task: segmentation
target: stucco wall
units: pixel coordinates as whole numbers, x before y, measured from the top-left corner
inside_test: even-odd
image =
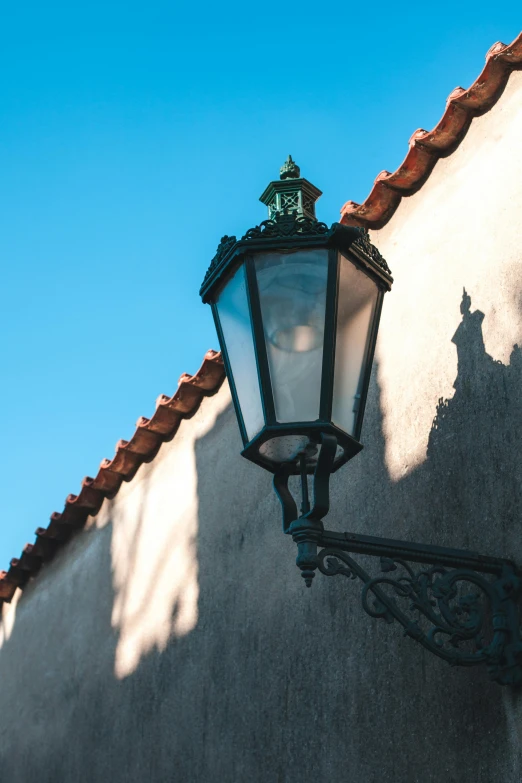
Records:
[[[23,783],[173,782],[286,783],[308,780],[378,783],[521,783],[522,695],[490,683],[485,671],[452,669],[402,636],[399,629],[368,618],[359,606],[360,586],[347,580],[317,577],[311,591],[305,589],[294,565],[294,544],[280,532],[280,511],[267,474],[239,457],[239,438],[226,384],[138,474],[4,612],[0,653],[0,782]],[[491,112],[475,121],[459,150],[438,165],[421,192],[402,203],[389,225],[372,237],[389,262],[397,281],[385,304],[363,435],[364,451],[334,477],[328,527],[472,548],[522,561],[520,459],[522,354],[514,345],[522,343],[522,232],[522,72],[512,75],[503,98]],[[460,312],[464,287],[469,296]]]

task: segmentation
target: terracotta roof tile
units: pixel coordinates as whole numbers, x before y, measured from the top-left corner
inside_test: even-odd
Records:
[[[183,374],[179,380],[178,388],[172,397],[161,395],[157,400],[155,412],[151,418],[142,417],[138,419],[135,432],[129,441],[121,440],[116,444],[116,453],[112,460],[104,459],[95,478],[84,477],[79,495],[70,494],[66,499],[63,513],[53,512],[47,528],[37,528],[35,544],[26,544],[20,557],[12,559],[8,571],[0,571],[0,602],[10,602],[17,587],[23,587],[29,579],[37,574],[44,562],[52,559],[57,550],[67,542],[73,534],[84,527],[88,517],[98,512],[105,498],[113,498],[117,493],[123,481],[131,481],[140,465],[154,459],[162,443],[173,438],[182,419],[191,417],[198,409],[203,398],[215,392],[220,388],[225,376],[221,354],[212,350],[207,352],[201,367],[194,376]]]
[[[376,178],[371,192],[361,205],[351,201],[346,202],[341,210],[341,223],[348,225],[361,225],[371,229],[380,229],[388,222],[405,196],[410,196],[417,192],[427,180],[438,159],[453,153],[465,136],[474,117],[480,116],[492,108],[501,95],[513,70],[522,69],[522,33],[510,44],[495,43],[487,53],[485,66],[481,74],[468,90],[458,87],[448,97],[444,114],[432,131],[417,130],[410,139],[408,152],[401,166],[394,172],[383,171]]]

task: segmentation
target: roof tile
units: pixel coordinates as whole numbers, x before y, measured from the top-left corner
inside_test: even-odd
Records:
[[[225,376],[221,354],[211,350],[206,353],[201,367],[194,376],[183,374],[180,379],[176,393],[171,397],[161,395],[157,402],[156,410],[151,418],[141,417],[137,422],[135,431],[130,441],[120,440],[116,446],[116,453],[112,460],[104,459],[95,478],[84,477],[79,495],[70,494],[66,499],[63,513],[53,512],[47,528],[37,528],[35,544],[26,544],[19,559],[13,557],[8,571],[0,571],[0,602],[11,602],[17,587],[23,587],[29,579],[37,574],[43,562],[50,560],[59,548],[65,544],[75,532],[83,528],[89,515],[97,514],[105,498],[113,498],[117,493],[123,481],[130,481],[142,463],[151,461],[156,455],[162,443],[173,438],[182,419],[192,417],[199,407],[203,397],[214,393],[220,388]]]
[[[369,229],[380,229],[388,222],[398,207],[403,197],[411,196],[419,190],[428,178],[438,159],[452,154],[464,138],[474,117],[480,116],[491,109],[501,95],[513,70],[522,69],[522,33],[510,44],[495,43],[486,55],[486,64],[481,74],[468,90],[458,87],[448,96],[445,112],[433,131],[417,130],[410,139],[408,152],[401,166],[393,173],[383,171],[376,178],[371,192],[362,204],[351,201],[346,202],[341,210],[341,223],[348,225],[362,225]]]

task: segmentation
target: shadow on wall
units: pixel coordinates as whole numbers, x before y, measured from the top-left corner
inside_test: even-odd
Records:
[[[452,338],[457,351],[458,370],[451,399],[440,399],[429,435],[426,460],[398,481],[391,481],[385,463],[385,445],[381,418],[375,416],[380,396],[374,373],[363,437],[366,447],[360,456],[334,478],[332,511],[326,527],[474,550],[522,561],[522,543],[520,539],[521,497],[522,353],[518,345],[513,346],[508,366],[486,354],[482,332],[483,312],[472,309],[471,299],[464,289],[460,307],[462,319]],[[366,666],[351,683],[350,695],[359,706],[351,743],[358,747],[365,780],[378,780],[379,758],[393,759],[393,775],[384,764],[383,780],[400,781],[440,780],[505,782],[522,780],[520,732],[522,725],[522,706],[519,692],[503,690],[487,682],[487,673],[480,669],[454,671],[409,640],[399,640],[400,628],[365,618],[372,644],[364,651]],[[340,586],[326,586],[342,607],[348,598],[362,612],[359,603],[360,588],[341,578]],[[369,736],[377,737],[378,753],[370,758],[363,755]],[[415,427],[415,420],[404,420],[404,427]]]
[[[428,444],[429,469],[447,477],[443,493],[444,512],[450,520],[466,523],[462,544],[472,547],[479,543],[521,561],[520,529],[522,489],[522,451],[520,447],[520,435],[522,431],[522,350],[514,344],[508,366],[486,354],[482,332],[483,313],[478,310],[471,312],[471,299],[464,289],[461,306],[462,320],[452,339],[458,353],[458,371],[453,399],[439,401]]]
[[[501,690],[480,670],[453,670],[392,628],[367,617],[359,606],[359,587],[350,581],[317,577],[312,590],[305,590],[294,564],[295,546],[281,533],[280,510],[267,473],[242,459],[235,417],[230,404],[195,444],[198,514],[190,555],[197,560],[199,591],[197,621],[190,632],[176,635],[179,602],[172,603],[171,634],[162,648],[150,644],[122,680],[114,674],[123,625],[115,620],[127,606],[129,623],[148,614],[156,593],[178,577],[162,554],[177,544],[166,537],[153,562],[147,562],[147,543],[154,534],[154,501],[148,479],[154,463],[144,468],[135,521],[126,530],[116,518],[115,503],[108,504],[106,524],[77,537],[43,577],[28,587],[18,606],[17,620],[0,653],[0,779],[15,783],[165,783],[243,783],[296,783],[304,779],[374,783],[520,783],[519,760],[508,742]],[[391,481],[386,470],[378,387],[374,371],[368,403],[363,453],[333,479],[331,529],[351,529],[512,555],[522,561],[518,531],[520,480],[517,434],[520,430],[522,357],[516,345],[508,367],[496,362],[484,352],[481,311],[473,311],[466,293],[461,304],[462,320],[453,338],[459,355],[454,397],[439,402],[424,463],[397,483]],[[116,526],[129,554],[124,569],[115,574],[111,555],[118,546]],[[134,576],[135,597],[124,583]],[[175,507],[177,492],[170,490],[170,503]]]

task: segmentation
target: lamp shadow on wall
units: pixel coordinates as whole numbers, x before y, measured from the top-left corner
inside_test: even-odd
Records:
[[[522,513],[522,450],[519,445],[522,428],[522,349],[514,344],[508,365],[494,359],[486,352],[482,330],[485,314],[474,308],[465,288],[460,306],[461,320],[451,340],[457,351],[457,374],[452,398],[439,399],[428,437],[425,460],[402,478],[391,483],[386,465],[382,422],[369,415],[363,432],[364,450],[359,461],[350,464],[356,483],[363,481],[365,473],[370,472],[375,480],[373,492],[358,491],[350,494],[349,520],[357,533],[358,520],[373,517],[366,509],[368,501],[374,510],[375,533],[396,538],[405,537],[423,542],[469,549],[522,562],[522,543],[520,539],[520,521]],[[379,390],[374,380],[370,405],[374,409],[379,403]],[[404,428],[414,425],[405,412]],[[386,497],[386,503],[379,503],[379,495]]]
[[[448,400],[440,399],[429,437],[427,454],[430,471],[446,477],[443,511],[450,521],[466,525],[461,532],[463,546],[474,548],[478,545],[522,563],[522,548],[520,542],[520,522],[522,510],[522,451],[521,447],[522,421],[521,391],[522,387],[522,351],[518,343],[513,346],[508,364],[495,360],[486,352],[482,332],[483,313],[479,310],[471,311],[471,298],[464,289],[461,305],[462,320],[452,339],[457,348],[458,368],[454,396]]]
[[[155,463],[145,466],[133,528],[119,527],[115,502],[108,503],[106,524],[82,534],[61,553],[60,599],[49,608],[45,591],[36,579],[20,602],[19,611],[32,608],[30,628],[16,622],[0,653],[0,681],[8,691],[7,704],[19,705],[13,730],[0,732],[0,765],[5,779],[18,783],[87,783],[198,782],[296,783],[303,779],[403,783],[450,781],[461,783],[520,783],[508,752],[502,692],[483,671],[452,669],[401,635],[398,629],[368,618],[360,607],[358,586],[349,580],[317,577],[312,590],[306,590],[294,565],[295,546],[281,531],[279,504],[270,487],[270,475],[239,457],[241,444],[230,404],[194,445],[197,513],[195,529],[173,528],[154,553],[141,580],[139,562],[146,563],[156,510],[176,501],[177,490],[154,500],[149,482]],[[519,540],[520,459],[516,444],[521,422],[522,354],[516,345],[507,366],[494,361],[484,350],[481,314],[464,295],[455,341],[459,358],[454,397],[439,401],[429,436],[426,461],[398,482],[387,475],[379,386],[373,372],[364,436],[365,451],[334,477],[329,527],[469,548],[522,560]],[[139,656],[122,679],[114,671],[123,629],[114,614],[127,606],[129,623],[140,623],[159,591],[180,580],[164,549],[189,542],[197,571],[197,619],[184,635],[175,632],[181,606],[176,599],[169,604],[171,632],[163,644],[138,645]],[[112,555],[121,535],[126,537],[126,567],[116,574]],[[80,554],[92,546],[92,556],[81,561]],[[42,625],[37,619],[40,600]]]

